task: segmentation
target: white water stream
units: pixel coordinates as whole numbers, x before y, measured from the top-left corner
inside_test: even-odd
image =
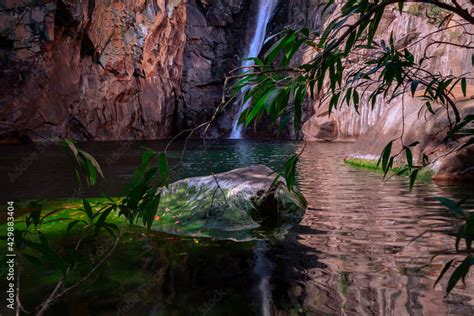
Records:
[[[259,0],[257,23],[254,35],[250,43],[249,50],[245,57],[246,58],[251,58],[258,57],[266,37],[267,27],[273,12],[279,0]],[[232,130],[230,138],[233,139],[242,139],[242,126],[237,123],[242,112],[248,108],[250,100],[242,104],[243,97],[248,88],[243,88],[238,99],[239,110],[234,117],[233,122]],[[243,72],[248,71],[249,67],[253,66],[254,62],[251,60],[243,60],[242,65]]]

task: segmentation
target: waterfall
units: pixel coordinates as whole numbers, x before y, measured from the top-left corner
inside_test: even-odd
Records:
[[[263,45],[266,35],[266,30],[272,14],[279,0],[259,0],[257,23],[254,35],[250,43],[249,50],[245,57],[248,58],[258,57]],[[233,139],[242,139],[242,126],[237,123],[242,112],[248,108],[250,100],[242,104],[243,96],[248,88],[244,87],[240,94],[238,104],[240,108],[236,115],[234,116],[232,130],[230,138]],[[241,63],[243,73],[247,71],[249,67],[254,65],[253,60],[243,60],[242,65]]]

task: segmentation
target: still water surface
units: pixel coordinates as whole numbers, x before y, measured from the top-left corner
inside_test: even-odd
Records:
[[[446,185],[418,182],[410,193],[407,178],[394,178],[384,182],[380,174],[352,168],[342,162],[353,144],[311,143],[306,147],[298,168],[298,185],[308,201],[309,206],[303,221],[282,241],[237,245],[231,242],[196,241],[159,239],[146,241],[147,252],[135,253],[133,262],[120,256],[114,264],[122,265],[127,276],[147,270],[146,278],[156,280],[143,289],[119,284],[100,290],[100,297],[86,298],[78,294],[66,306],[58,307],[58,313],[86,310],[98,315],[111,315],[120,312],[129,315],[251,315],[255,314],[294,315],[302,314],[317,315],[474,315],[474,279],[472,275],[446,298],[443,289],[445,282],[433,289],[433,283],[454,247],[454,238],[449,235],[457,230],[457,221],[432,198],[442,196],[458,199],[474,192],[472,186]],[[40,152],[33,145],[1,146],[1,200],[68,197],[74,195],[76,184],[67,159],[60,149],[51,146]],[[210,142],[207,152],[200,143],[191,143],[180,167],[174,174],[174,179],[208,174],[211,166],[216,173],[260,162],[276,169],[287,158],[302,148],[304,144],[296,142],[228,141]],[[161,151],[164,142],[122,143],[84,144],[83,148],[93,154],[104,167],[105,177],[94,190],[78,193],[89,197],[104,191],[114,196],[132,176],[140,155],[140,145]],[[35,149],[38,154],[24,171],[8,176]],[[174,164],[179,160],[181,144],[177,144],[170,153]],[[430,259],[436,254],[440,254],[431,263]],[[133,293],[138,293],[138,298],[131,299]]]

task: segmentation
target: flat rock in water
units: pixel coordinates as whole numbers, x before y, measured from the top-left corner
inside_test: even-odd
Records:
[[[209,176],[188,178],[172,183],[162,194],[162,202],[152,229],[179,235],[228,239],[242,241],[268,237],[276,237],[284,235],[288,229],[300,221],[305,211],[305,205],[298,195],[289,192],[281,182],[277,187],[272,187],[276,174],[273,170],[263,165],[255,165]],[[266,197],[268,192],[272,192],[271,199],[275,206],[275,219],[269,227],[258,215],[258,200]]]

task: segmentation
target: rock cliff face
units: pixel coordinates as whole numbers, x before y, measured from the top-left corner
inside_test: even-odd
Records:
[[[4,1],[2,5],[0,31],[2,43],[1,104],[0,117],[8,122],[33,128],[36,133],[13,126],[0,128],[3,138],[15,138],[22,137],[37,139],[39,135],[50,138],[62,136],[85,140],[89,139],[102,140],[136,138],[161,138],[170,134],[175,107],[180,89],[179,84],[183,69],[183,57],[185,38],[186,7],[183,1],[96,1],[92,0],[24,1]]]
[[[215,106],[222,89],[224,73],[236,66],[241,54],[241,44],[251,2],[243,0],[144,0],[98,1],[52,0],[40,1],[10,0],[0,2],[0,46],[1,64],[0,119],[11,124],[0,126],[0,137],[6,141],[61,137],[71,137],[82,140],[148,139],[169,137],[176,130],[202,121]]]
[[[176,129],[180,130],[193,127],[211,118],[215,110],[221,101],[225,77],[233,69],[238,67],[250,35],[246,30],[252,27],[250,17],[254,15],[256,9],[255,2],[240,0],[201,1],[191,0],[188,3],[188,19],[185,30],[187,39],[184,56],[184,71],[182,81],[182,92],[177,113]],[[212,133],[215,138],[225,134],[231,125],[232,118],[223,116],[213,126]]]
[[[358,114],[353,107],[342,105],[328,117],[328,103],[321,104],[316,100],[309,112],[310,116],[303,126],[304,138],[308,140],[356,140],[355,152],[348,154],[353,157],[376,160],[387,143],[402,136],[404,145],[417,141],[421,143],[414,149],[415,159],[420,165],[424,154],[432,164],[428,165],[435,173],[435,179],[454,180],[474,179],[474,147],[470,146],[461,151],[455,150],[462,142],[446,139],[449,122],[446,111],[441,108],[435,109],[435,115],[422,111],[425,101],[415,95],[406,94],[391,101],[384,100],[381,96],[373,109],[367,100],[362,99]],[[430,58],[424,64],[424,68],[433,73],[448,75],[472,77],[473,71],[472,50],[461,48],[455,45],[445,45],[441,43],[449,42],[456,44],[463,44],[471,42],[474,29],[472,25],[455,26],[451,21],[449,25],[450,29],[444,32],[437,32],[436,11],[431,7],[418,4],[413,4],[405,8],[406,13],[401,14],[394,8],[386,8],[386,14],[382,20],[376,40],[385,39],[386,43],[393,31],[395,46],[401,49],[408,47],[415,57],[420,58],[425,52]],[[468,80],[467,97],[463,96],[459,86],[452,91],[457,106],[463,116],[474,114],[474,90],[472,80]],[[398,140],[394,142],[393,153],[399,152],[403,144]],[[308,52],[303,58],[309,59],[312,55]],[[431,43],[438,41],[441,45]]]
[[[421,56],[429,43],[433,41],[461,43],[468,42],[473,30],[473,26],[454,27],[446,32],[435,33],[431,36],[426,36],[436,31],[438,27],[435,20],[427,18],[427,14],[434,14],[426,11],[431,9],[418,4],[413,4],[405,6],[405,13],[400,14],[395,7],[385,9],[386,13],[380,25],[376,40],[384,39],[387,43],[391,33],[393,31],[396,47],[401,48],[408,47],[415,56]],[[398,104],[400,99],[389,103],[380,98],[374,109],[370,108],[367,100],[361,100],[360,113],[356,113],[352,107],[342,106],[328,118],[328,104],[322,104],[321,108],[317,100],[313,105],[311,111],[312,116],[306,123],[303,131],[306,140],[355,140],[375,126],[391,107]],[[474,72],[471,57],[472,51],[451,45],[431,45],[427,50],[427,55],[432,57],[424,63],[426,69],[433,72],[438,72],[444,75],[461,75]],[[308,61],[312,54],[308,53],[305,57]],[[401,113],[396,113],[392,111],[392,115],[397,115],[401,118]],[[420,105],[425,104],[421,100]]]
[[[10,125],[0,124],[0,141],[37,140],[41,138],[70,137],[81,140],[103,140],[167,138],[179,131],[196,125],[210,118],[221,99],[224,80],[229,71],[238,66],[252,35],[252,22],[258,6],[256,1],[244,0],[103,0],[46,0],[42,1],[6,0],[0,2],[0,119]],[[294,138],[302,136],[308,140],[358,140],[360,150],[353,155],[373,157],[380,153],[382,145],[398,135],[402,121],[401,98],[390,103],[381,99],[372,111],[363,99],[357,115],[353,108],[341,107],[329,117],[327,103],[319,107],[319,102],[307,102],[304,117],[303,135],[295,135],[290,129],[284,136]],[[406,8],[408,14],[399,14],[395,8],[387,10],[376,39],[387,38],[392,31],[398,47],[409,47],[416,54],[424,51],[428,41],[425,36],[437,29],[437,25],[425,17],[427,8],[414,3]],[[327,20],[320,17],[322,0],[289,0],[281,1],[267,32],[271,35],[285,27],[297,28],[305,25],[318,30]],[[427,52],[432,57],[426,64],[427,69],[445,74],[472,74],[472,51],[449,45],[431,45]],[[405,135],[417,135],[426,141],[419,146],[434,153],[444,145],[447,150],[456,144],[444,144],[433,128],[443,122],[443,116],[435,117],[432,122],[417,120],[414,114],[420,107],[421,102],[406,95],[405,102],[408,108]],[[465,43],[474,32],[472,24],[461,28],[453,28],[447,32],[435,33],[429,40]],[[210,136],[225,136],[230,128],[232,109],[218,120]],[[457,100],[464,113],[471,113],[473,104],[471,97],[474,93],[473,82],[469,82],[467,98]],[[248,131],[247,136],[275,136],[274,131],[265,124],[261,124],[255,131]],[[310,52],[302,52],[296,59],[305,60],[311,57]],[[438,162],[438,170],[446,170],[442,163],[447,159],[434,157]],[[466,165],[466,159],[456,156],[460,163]]]

